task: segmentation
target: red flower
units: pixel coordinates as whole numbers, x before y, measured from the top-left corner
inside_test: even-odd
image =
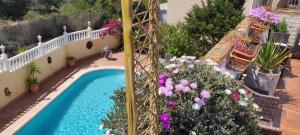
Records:
[[[231,94],[231,99],[235,101],[236,101],[240,98],[240,94],[236,91],[233,91]]]

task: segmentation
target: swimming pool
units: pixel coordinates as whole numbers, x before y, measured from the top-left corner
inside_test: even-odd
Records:
[[[125,76],[123,70],[113,69],[107,69],[103,70],[93,71],[82,76],[71,85],[60,95],[40,112],[19,130],[16,135],[66,135],[72,134],[73,135],[81,134],[88,135],[101,135],[105,133],[106,129],[100,129],[99,126],[102,122],[103,118],[105,118],[110,109],[113,107],[114,103],[109,97],[113,95],[115,90],[124,86],[125,86]]]

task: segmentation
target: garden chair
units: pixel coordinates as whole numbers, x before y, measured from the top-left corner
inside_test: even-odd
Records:
[[[256,92],[249,88],[250,87],[245,86],[245,89],[249,91],[253,94],[254,100],[254,102],[263,110],[258,113],[258,115],[261,117],[259,122],[259,126],[262,130],[262,133],[268,135],[280,135],[282,131],[279,127],[275,127],[273,122],[275,114],[276,111],[279,106],[279,97],[270,96],[261,94]]]

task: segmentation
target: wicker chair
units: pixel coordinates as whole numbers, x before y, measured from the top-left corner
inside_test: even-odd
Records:
[[[279,97],[270,96],[261,94],[258,93],[249,88],[250,87],[245,86],[245,89],[249,91],[253,94],[254,98],[254,102],[263,110],[257,114],[263,118],[260,119],[259,126],[262,129],[262,133],[265,135],[281,135],[282,130],[278,127],[275,127],[273,123],[275,112],[279,105]]]

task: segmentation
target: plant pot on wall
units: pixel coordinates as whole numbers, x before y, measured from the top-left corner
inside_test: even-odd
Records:
[[[76,63],[76,58],[71,56],[69,57],[67,57],[67,66],[70,67],[75,67]]]
[[[274,92],[277,86],[281,73],[281,71],[277,69],[278,70],[274,70],[272,74],[264,73],[265,72],[260,72],[258,68],[257,68],[253,65],[246,70],[246,72],[247,76],[245,80],[245,83],[246,85],[251,87],[251,88],[263,91],[268,92],[269,95],[274,95]]]
[[[39,84],[35,83],[31,84],[30,85],[30,92],[35,93],[39,91]]]

